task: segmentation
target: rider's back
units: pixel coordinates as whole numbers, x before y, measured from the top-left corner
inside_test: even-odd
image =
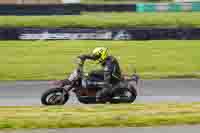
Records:
[[[105,61],[106,62],[102,63],[102,65],[104,68],[105,74],[103,75],[105,75],[104,79],[113,84],[115,84],[119,82],[121,78],[121,70],[117,59],[113,56],[108,56]]]

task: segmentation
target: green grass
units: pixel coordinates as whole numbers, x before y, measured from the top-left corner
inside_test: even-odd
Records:
[[[80,41],[0,41],[0,80],[41,80],[62,79],[66,77],[65,73],[69,73],[75,68],[74,61],[75,57],[81,54],[90,53],[92,49],[98,46],[103,46],[109,48],[111,53],[119,59],[121,67],[122,67],[123,73],[134,73],[132,67],[135,66],[139,75],[143,78],[184,78],[188,77],[199,78],[200,76],[200,60],[199,62],[200,56],[199,52],[200,48],[199,41],[189,41],[182,40],[176,41],[170,40],[172,41],[85,41]],[[86,63],[86,71],[91,70],[91,68],[96,68],[97,64]]]
[[[77,16],[0,16],[0,27],[71,27],[69,28],[76,27],[91,27],[108,28],[115,27],[119,28],[120,27],[124,28],[129,27],[144,27],[148,26],[155,27],[165,26],[170,27],[200,27],[200,14],[196,12],[174,13],[132,13],[128,12],[130,13],[125,12],[127,13],[83,13],[83,15]]]
[[[58,128],[93,127],[139,127],[156,126],[167,125],[200,124],[200,103],[176,104],[164,104],[147,104],[149,105],[141,104],[130,105],[125,104],[117,105],[97,105],[91,106],[83,105],[75,106],[71,105],[67,106],[42,107],[0,107],[0,129],[13,128],[17,129],[18,128]]]

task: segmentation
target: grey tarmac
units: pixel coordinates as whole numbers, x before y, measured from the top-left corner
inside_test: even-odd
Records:
[[[200,102],[200,80],[198,79],[162,79],[160,80],[142,80],[139,84],[139,90],[138,88],[139,95],[136,100],[135,103],[145,103],[166,102]],[[29,105],[27,106],[37,105],[41,105],[40,100],[40,98],[43,92],[48,89],[52,87],[51,85],[52,81],[0,81],[0,106],[22,106]],[[67,104],[80,104],[77,100],[75,95],[71,92],[71,96]]]

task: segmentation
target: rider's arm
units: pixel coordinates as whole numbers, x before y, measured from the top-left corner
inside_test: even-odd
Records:
[[[90,55],[81,55],[77,57],[80,58],[82,60],[86,60],[87,59],[91,60],[95,60],[95,57]]]

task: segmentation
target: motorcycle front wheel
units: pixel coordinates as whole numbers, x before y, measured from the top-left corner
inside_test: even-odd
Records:
[[[53,88],[51,89],[50,89],[44,92],[41,97],[41,103],[44,105],[63,105],[67,102],[69,98],[69,94],[67,93],[63,95],[63,88]]]

